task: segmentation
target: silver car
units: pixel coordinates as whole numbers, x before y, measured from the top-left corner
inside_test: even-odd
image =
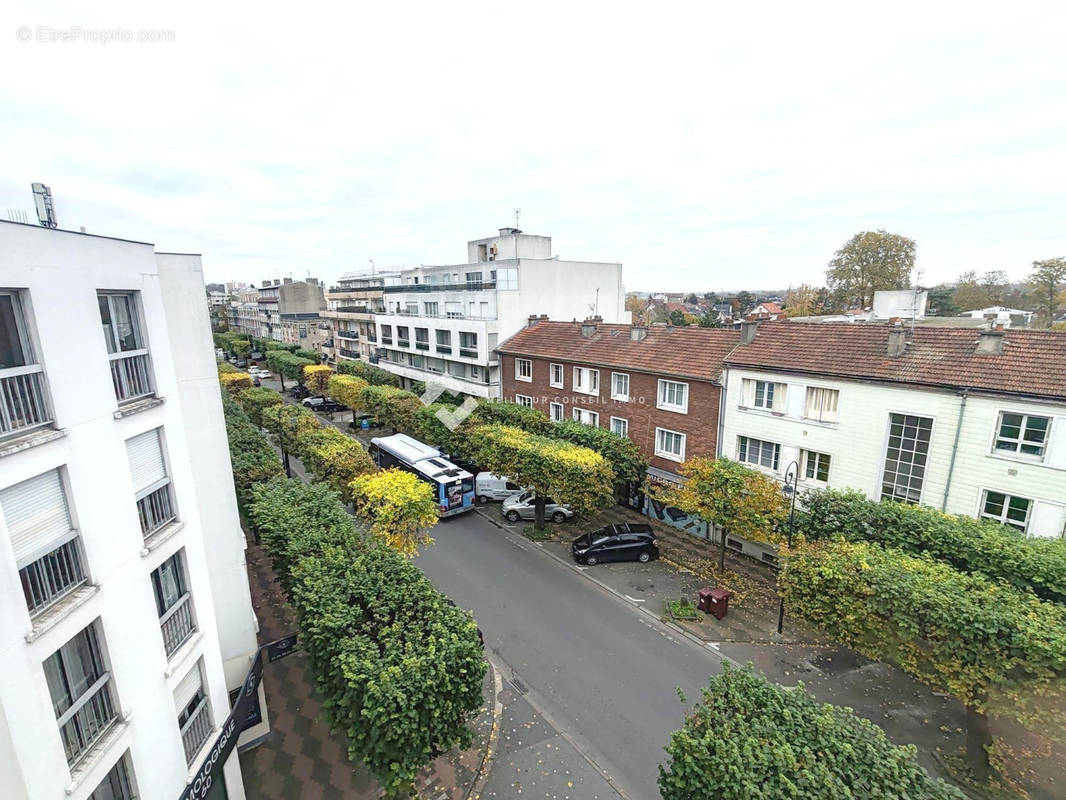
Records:
[[[521,519],[534,520],[536,512],[533,493],[529,491],[510,497],[503,501],[502,510],[505,518],[513,523]],[[567,506],[555,503],[551,498],[547,498],[545,506],[545,518],[557,523],[561,523],[573,517],[575,513]]]

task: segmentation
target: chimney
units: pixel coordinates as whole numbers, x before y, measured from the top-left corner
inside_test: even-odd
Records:
[[[593,317],[593,319],[587,319],[581,326],[581,336],[585,338],[591,338],[596,332],[596,324]]]
[[[648,329],[642,326],[632,326],[630,332],[630,338],[634,341],[642,341],[647,337]]]
[[[889,329],[888,336],[887,356],[890,358],[897,358],[901,356],[905,353],[907,343],[908,329],[901,327]]]
[[[980,330],[976,351],[979,354],[992,355],[1000,355],[1003,353],[1004,333],[1002,329]]]
[[[741,321],[741,344],[749,344],[754,341],[759,323],[756,321]]]
[[[531,328],[535,326],[538,321],[540,321],[540,316],[533,314],[528,316],[527,323],[527,328]]]

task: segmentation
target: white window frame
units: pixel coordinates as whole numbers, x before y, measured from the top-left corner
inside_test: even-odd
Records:
[[[1032,413],[1003,409],[998,412],[992,439],[991,451],[992,455],[1034,462],[1042,462],[1046,457],[1055,420],[1050,414]],[[1040,444],[1041,452],[1037,454],[1022,452],[1021,447],[1026,441],[1024,437],[1028,422],[1030,418],[1041,418],[1047,420],[1043,442]],[[1009,414],[1022,417],[1019,434],[1019,438],[1015,440],[1001,436],[1004,414]],[[1014,441],[1016,445],[1014,449],[998,448],[999,440]]]
[[[573,407],[573,419],[583,424],[595,427],[599,427],[599,413],[582,407]]]
[[[983,489],[980,495],[980,505],[978,509],[978,517],[1010,526],[1028,535],[1028,527],[1031,520],[1035,503],[1034,499],[1012,494],[1008,492],[992,489]],[[1023,500],[1028,503],[1025,519],[1019,528],[1016,520],[1008,521],[1008,514],[1011,500]],[[999,494],[1004,496],[1003,509],[998,516],[986,511],[989,493]]]
[[[573,372],[573,391],[584,394],[594,396],[599,396],[599,370],[586,367],[574,367]],[[585,375],[587,375],[587,379],[588,387],[586,387]]]
[[[549,406],[550,410],[550,417],[551,421],[556,422],[563,421],[565,418],[565,409],[563,403],[551,402]]]
[[[514,394],[515,402],[520,405],[531,408],[533,407],[533,400],[532,396],[520,394]]]
[[[689,384],[686,382],[673,381],[665,379],[659,379],[657,391],[657,408],[677,413],[687,414],[689,397]],[[683,387],[684,396],[684,400],[683,404],[668,403],[665,399],[665,388],[667,384]]]
[[[776,382],[757,379],[754,382],[754,396],[753,407],[759,409],[770,411],[774,410],[774,397],[776,393]],[[759,398],[760,388],[762,391],[762,403]]]
[[[802,452],[801,476],[805,482],[814,483],[820,485],[828,485],[829,479],[829,474],[832,468],[832,455],[818,451],[804,449]],[[818,469],[823,458],[828,461],[826,470],[827,476],[824,481],[817,477]],[[814,477],[808,476],[808,470],[813,456]]]
[[[629,402],[630,377],[628,373],[620,372],[611,372],[611,379],[610,393],[611,399],[625,402]],[[625,388],[625,393],[616,392],[616,383],[619,378],[624,378]]]
[[[680,463],[684,461],[687,444],[687,435],[683,433],[664,428],[656,427],[655,432],[655,454],[656,456]],[[664,434],[680,437],[680,453],[676,454],[661,447],[661,438],[665,438]]]
[[[563,364],[559,363],[550,363],[549,381],[549,385],[554,388],[563,388],[565,380],[565,369]],[[555,377],[558,373],[558,378]]]
[[[621,438],[628,438],[628,420],[625,418],[610,416],[610,431]],[[621,432],[615,430],[616,423],[620,423]]]
[[[741,463],[765,471],[770,471],[774,473],[780,473],[781,447],[779,443],[750,436],[738,435],[737,440],[736,460]],[[774,447],[773,452],[772,465],[762,464],[762,455],[767,445]],[[755,460],[750,459],[753,442],[758,444],[759,457]],[[747,441],[742,443],[742,439]]]
[[[532,382],[533,371],[533,367],[531,359],[515,358],[515,381]],[[528,370],[528,374],[524,373]]]
[[[897,411],[889,409],[885,439],[882,451],[882,464],[879,477],[877,498],[881,500],[888,499],[919,505],[928,482],[928,472],[936,424],[935,417],[904,411]],[[916,427],[920,429],[922,421],[929,420],[929,432],[925,452],[921,453],[916,445],[913,449],[903,449],[905,436],[900,436],[901,441],[896,448],[892,447],[892,435],[893,416],[902,417],[902,433],[906,431],[907,417],[917,420]],[[886,497],[885,484],[888,472],[889,450],[896,449],[900,452],[893,465],[897,471],[892,481],[892,492]],[[907,496],[915,491],[913,482],[917,480],[917,496]],[[904,476],[897,469],[906,466],[908,474]],[[918,456],[924,458],[924,463],[917,464]],[[921,469],[921,475],[913,475],[917,469]],[[910,457],[907,461],[902,458],[905,453]],[[905,477],[904,481],[900,482],[901,477]],[[916,437],[915,445],[920,437]]]
[[[839,420],[839,408],[840,390],[829,387],[819,386],[807,386],[804,395],[803,420],[824,423],[837,423]],[[815,415],[810,401],[812,392],[825,392],[832,393],[835,399],[833,411],[823,411]]]

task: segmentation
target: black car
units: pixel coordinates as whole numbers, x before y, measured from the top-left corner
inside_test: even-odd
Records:
[[[601,562],[624,561],[637,561],[644,563],[659,557],[654,531],[649,524],[636,524],[621,523],[611,525],[582,535],[572,542],[572,553],[576,562],[592,566]]]
[[[289,389],[289,395],[296,399],[300,399],[310,397],[311,393],[306,387],[300,384],[297,384]]]
[[[331,398],[327,397],[315,396],[317,397],[309,397],[303,400],[302,404],[306,407],[318,412],[337,412],[346,410],[345,406]]]

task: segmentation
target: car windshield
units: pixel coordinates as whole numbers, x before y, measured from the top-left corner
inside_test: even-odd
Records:
[[[519,502],[526,503],[531,503],[533,499],[533,494],[530,492],[524,492],[518,498]]]

